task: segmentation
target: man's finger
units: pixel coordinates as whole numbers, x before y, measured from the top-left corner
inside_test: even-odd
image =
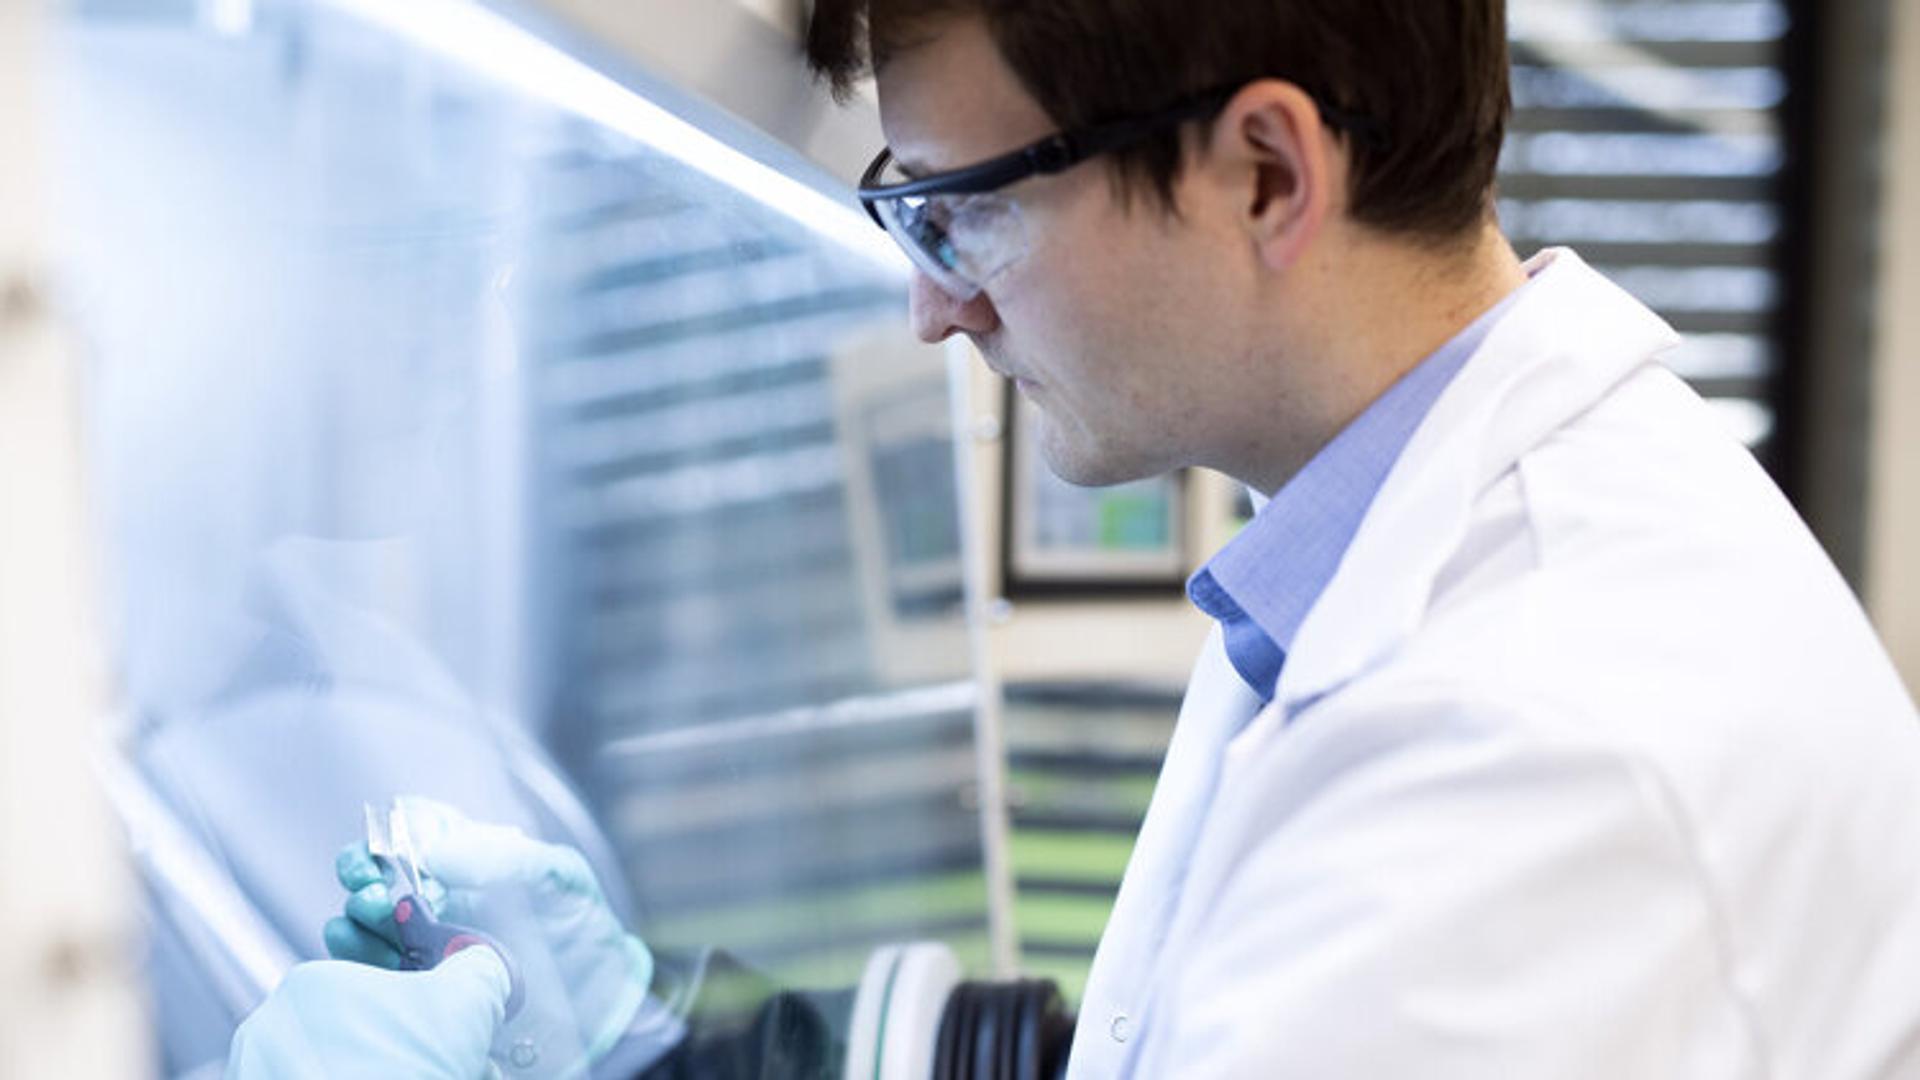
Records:
[[[349,919],[377,935],[390,941],[398,941],[398,929],[393,920],[395,901],[385,882],[375,882],[351,894],[345,903],[345,913]]]
[[[504,1020],[506,1007],[512,988],[511,977],[503,959],[491,947],[473,946],[461,950],[424,974],[438,984],[437,991],[460,996],[475,1004],[490,1007],[492,1011],[492,1023],[496,1026]]]
[[[401,962],[400,954],[392,944],[367,930],[352,920],[344,917],[336,917],[328,921],[323,930],[323,939],[330,956],[335,959],[359,963],[390,970],[398,970]]]
[[[356,892],[375,882],[383,881],[384,875],[368,849],[366,842],[362,840],[349,844],[340,851],[336,858],[336,876],[342,886],[349,892]]]

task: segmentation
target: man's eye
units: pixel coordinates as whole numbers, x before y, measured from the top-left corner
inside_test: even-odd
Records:
[[[953,228],[980,231],[990,231],[992,223],[1004,205],[1001,201],[993,198],[976,196],[961,199],[948,208],[946,223]]]

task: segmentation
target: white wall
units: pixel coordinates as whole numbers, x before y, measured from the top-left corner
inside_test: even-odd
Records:
[[[1894,3],[1895,39],[1892,48],[1889,94],[1889,123],[1879,291],[1880,315],[1876,336],[1868,529],[1867,602],[1910,687],[1920,694],[1920,3]]]
[[[785,31],[792,33],[798,29],[798,0],[735,0],[739,5]]]
[[[134,887],[119,840],[86,765],[106,697],[94,597],[75,398],[76,380],[44,293],[41,178],[36,170],[38,113],[34,79],[42,17],[50,3],[0,1],[0,177],[0,867],[0,1007],[0,1077],[137,1077],[148,1060],[143,1009],[135,982]]]

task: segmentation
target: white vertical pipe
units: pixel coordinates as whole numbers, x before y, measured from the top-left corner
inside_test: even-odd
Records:
[[[1880,315],[1876,332],[1868,522],[1867,600],[1886,642],[1913,692],[1920,696],[1920,534],[1920,302],[1920,174],[1920,4],[1904,2],[1893,4],[1894,38],[1889,62],[1888,132],[1881,235],[1884,239],[1879,272]]]
[[[976,723],[980,807],[994,975],[1007,979],[1018,972],[1018,954],[1014,923],[1014,884],[1011,866],[1001,682],[989,647],[987,626],[992,598],[988,592],[987,531],[982,527],[983,509],[979,503],[973,463],[975,412],[970,381],[973,352],[963,339],[954,339],[946,348],[955,448],[956,487],[961,511],[961,536],[969,643],[979,687]]]
[[[151,1065],[133,958],[138,955],[131,919],[135,889],[111,820],[88,769],[88,757],[103,718],[106,693],[94,596],[94,535],[88,527],[74,373],[44,297],[44,265],[36,63],[42,60],[50,3],[39,0],[0,2],[0,206],[0,868],[0,1077],[141,1077]]]

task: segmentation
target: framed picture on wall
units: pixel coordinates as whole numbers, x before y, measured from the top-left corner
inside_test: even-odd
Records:
[[[1177,592],[1183,589],[1188,568],[1185,503],[1188,483],[1183,472],[1106,488],[1083,488],[1065,482],[1052,474],[1036,444],[1035,409],[1009,382],[1005,394],[1002,557],[1005,595],[1120,595]]]

